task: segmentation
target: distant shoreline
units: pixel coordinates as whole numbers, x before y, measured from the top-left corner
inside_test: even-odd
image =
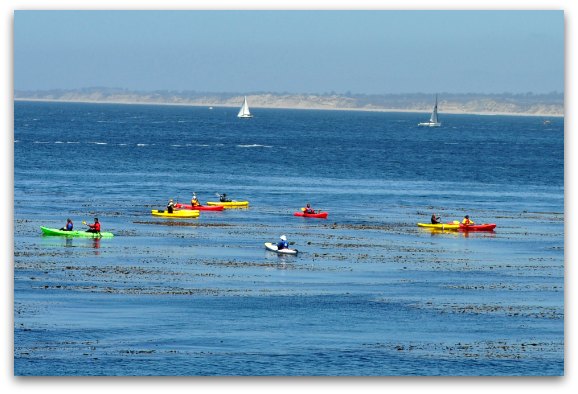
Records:
[[[79,99],[75,100],[49,99],[31,98],[14,98],[14,101],[31,102],[81,103],[96,104],[146,105],[175,106],[200,107],[229,108],[240,108],[240,105],[217,104],[203,103],[180,103],[158,102],[99,100],[83,100]],[[334,111],[345,111],[403,113],[421,113],[426,114],[431,113],[431,110],[408,109],[386,108],[355,108],[337,107],[333,108],[318,106],[273,106],[251,105],[251,110],[260,108],[267,109],[321,110]],[[564,118],[564,114],[531,113],[517,112],[503,112],[463,111],[451,110],[445,111],[441,108],[439,114],[477,115],[490,116],[521,116],[551,118]]]

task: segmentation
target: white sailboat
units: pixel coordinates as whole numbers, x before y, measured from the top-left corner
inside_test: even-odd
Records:
[[[423,122],[418,124],[418,126],[433,127],[439,127],[442,125],[441,124],[438,120],[438,104],[437,95],[436,93],[435,104],[429,122]]]
[[[246,97],[245,95],[243,104],[237,116],[240,118],[250,118],[254,116],[250,113]]]

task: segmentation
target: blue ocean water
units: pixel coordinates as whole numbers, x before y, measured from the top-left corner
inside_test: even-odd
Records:
[[[428,114],[254,109],[253,119],[237,119],[237,108],[23,102],[15,102],[14,131],[14,343],[15,375],[558,375],[564,373],[564,119],[552,117],[550,125],[537,117],[454,115],[441,114],[442,128],[428,129],[416,127]],[[203,202],[216,200],[215,194],[225,192],[232,198],[251,201],[248,209],[202,212],[200,218],[180,221],[153,218],[150,209],[163,209],[169,198],[188,203],[194,191]],[[75,239],[41,236],[40,226],[61,227],[70,216],[78,229],[97,215],[112,239]],[[495,233],[430,232],[417,228],[416,222],[427,222],[434,211],[445,221],[460,220],[467,213],[477,223],[497,223]],[[298,256],[279,256],[265,250],[262,243],[275,240],[284,233],[300,252]],[[291,215],[306,203],[330,213],[327,220],[297,218]]]

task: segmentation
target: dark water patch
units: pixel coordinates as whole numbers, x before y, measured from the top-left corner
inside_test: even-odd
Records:
[[[432,308],[441,313],[465,314],[474,315],[500,315],[514,317],[521,316],[519,317],[542,319],[563,320],[564,316],[564,312],[560,308],[550,307],[510,305],[498,305],[486,304],[466,305],[453,303],[449,304],[424,304],[422,303],[413,305],[418,308]]]
[[[454,358],[459,359],[466,358],[470,359],[489,360],[512,359],[512,360],[537,358],[538,359],[542,358],[545,354],[554,354],[560,350],[561,343],[549,342],[519,342],[515,343],[508,341],[501,341],[481,341],[464,343],[460,342],[456,343],[425,343],[421,342],[399,343],[386,343],[364,344],[370,348],[379,348],[402,353],[410,353],[422,357],[444,357],[448,359]]]

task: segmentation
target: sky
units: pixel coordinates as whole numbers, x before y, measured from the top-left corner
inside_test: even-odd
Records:
[[[39,11],[19,10],[14,12],[14,90],[74,89],[89,87],[123,88],[133,90],[193,90],[202,92],[353,93],[365,94],[428,93],[543,93],[564,92],[564,11],[417,11],[163,11],[69,11],[57,10]]]

